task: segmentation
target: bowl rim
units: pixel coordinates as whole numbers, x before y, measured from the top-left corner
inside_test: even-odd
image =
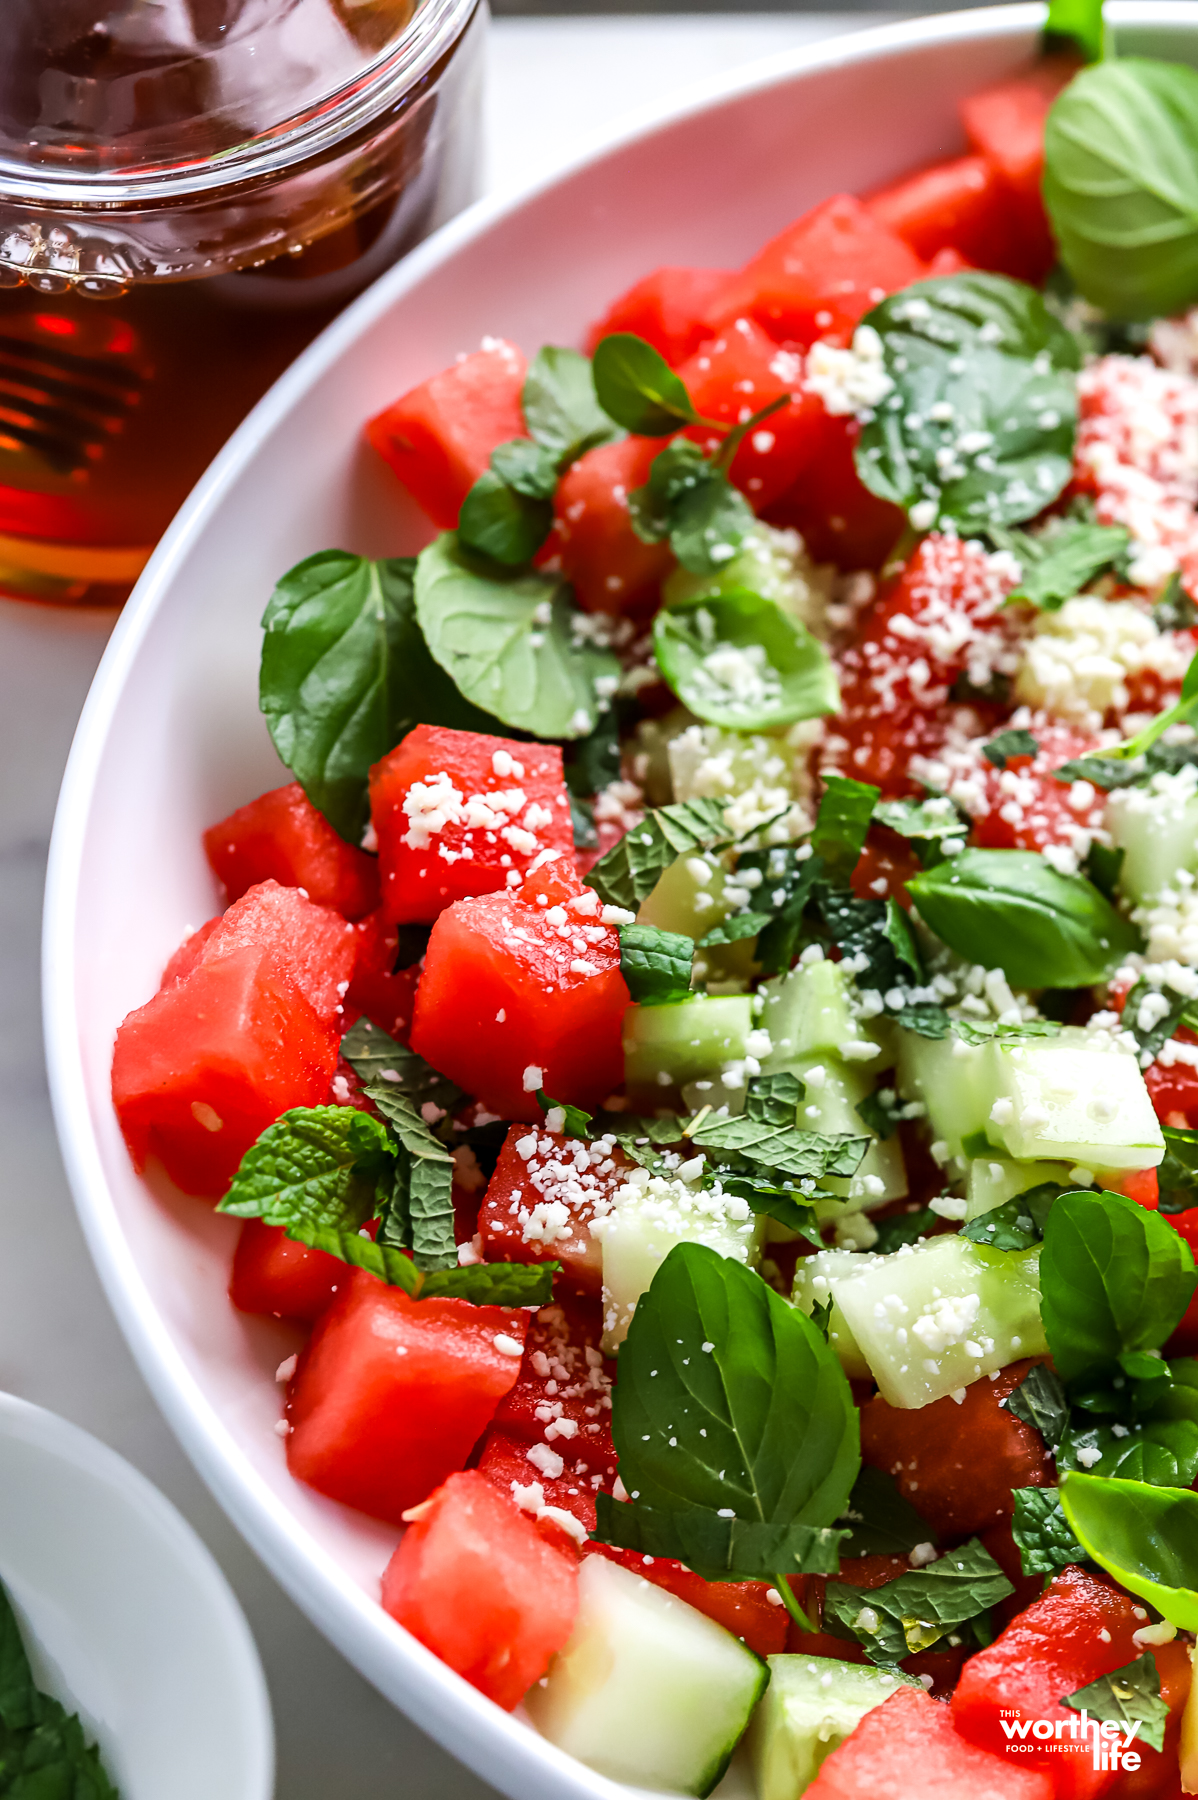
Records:
[[[356,339],[437,267],[550,189],[605,158],[716,105],[805,78],[927,46],[1025,37],[1041,28],[1045,12],[1038,0],[1022,1],[886,24],[779,52],[689,86],[668,100],[639,107],[596,134],[549,176],[479,201],[445,225],[363,293],[308,346],[248,415],[192,490],[147,564],[103,654],[80,717],[65,771],[52,833],[43,914],[42,971],[45,1050],[53,1113],[66,1172],[89,1249],[115,1315],[148,1386],[191,1460],[223,1509],[301,1610],[362,1674],[446,1749],[484,1779],[524,1800],[627,1800],[629,1788],[585,1767],[481,1695],[389,1617],[309,1534],[248,1463],[199,1386],[156,1310],[119,1223],[90,1122],[75,1005],[75,919],[88,818],[104,741],[144,637],[176,573],[257,447]],[[1116,26],[1197,28],[1198,0],[1108,0],[1108,19]]]
[[[269,1800],[274,1790],[275,1748],[273,1717],[266,1680],[256,1644],[239,1601],[213,1554],[172,1502],[137,1468],[104,1442],[65,1418],[9,1392],[0,1390],[0,1440],[24,1443],[39,1453],[48,1463],[61,1465],[68,1480],[74,1472],[90,1477],[115,1495],[122,1506],[159,1540],[220,1627],[226,1662],[244,1714],[244,1728],[250,1743],[244,1792],[258,1800]]]

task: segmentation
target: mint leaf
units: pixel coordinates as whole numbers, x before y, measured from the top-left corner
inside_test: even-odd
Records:
[[[636,435],[655,437],[672,435],[683,425],[699,421],[684,384],[655,349],[644,340],[630,333],[616,333],[599,340],[592,361],[594,388],[598,403],[606,416]]]
[[[911,1110],[909,1104],[899,1101],[894,1087],[883,1087],[867,1095],[855,1108],[858,1115],[874,1135],[884,1142],[893,1136],[900,1123],[909,1118],[921,1116],[921,1112]]]
[[[1198,621],[1198,608],[1184,588],[1179,571],[1173,570],[1152,609],[1153,620],[1160,632],[1188,630]]]
[[[798,1107],[805,1094],[805,1084],[790,1071],[782,1071],[751,1078],[747,1085],[744,1116],[756,1121],[763,1121],[771,1125],[788,1126],[796,1122]]]
[[[367,1085],[366,1092],[398,1137],[392,1190],[381,1216],[379,1239],[398,1248],[410,1248],[417,1269],[427,1271],[457,1267],[452,1194],[453,1157],[443,1143],[435,1136],[411,1097],[380,1082]]]
[[[757,936],[756,959],[766,974],[780,974],[791,966],[803,935],[805,914],[825,871],[821,859],[811,853],[809,846],[786,845],[741,853],[736,872],[759,871],[762,878],[754,891],[756,904],[751,912],[732,916],[725,924],[710,931],[699,945],[738,941],[741,936]]]
[[[858,987],[883,993],[923,977],[917,950],[906,916],[893,900],[865,900],[857,898],[847,887],[820,885],[815,892],[816,903],[829,939],[851,965]]]
[[[552,457],[558,471],[563,471],[588,450],[623,436],[599,404],[590,360],[575,349],[544,345],[530,363],[522,391],[522,407],[529,435]]]
[[[752,1169],[767,1169],[779,1176],[818,1179],[825,1176],[848,1177],[855,1172],[871,1142],[866,1135],[838,1134],[826,1135],[747,1116],[707,1118],[686,1133],[697,1147],[722,1153],[718,1160],[727,1161],[732,1167],[747,1165]]]
[[[780,1580],[829,1539],[813,1540],[793,1527],[829,1528],[847,1502],[860,1462],[858,1418],[847,1380],[819,1331],[750,1270],[702,1245],[681,1242],[668,1253],[638,1304],[620,1354],[620,1379],[613,1393],[612,1431],[623,1480],[634,1507],[676,1515],[676,1530],[698,1557],[717,1546],[718,1555],[696,1571],[708,1577]],[[613,1526],[613,1509],[605,1506],[596,1535]],[[686,1517],[697,1510],[709,1517],[703,1524]]]
[[[467,1096],[453,1081],[442,1075],[415,1052],[400,1043],[363,1017],[341,1038],[340,1053],[351,1065],[364,1085],[381,1083],[411,1097],[418,1106],[430,1101],[446,1113],[456,1109]]]
[[[612,654],[575,637],[570,626],[576,611],[561,578],[534,570],[505,574],[469,554],[453,533],[443,533],[417,558],[414,585],[416,615],[433,658],[467,698],[510,727],[547,739],[579,738],[593,731],[602,709],[595,682],[618,681],[621,666]]]
[[[1005,1402],[1007,1409],[1019,1419],[1039,1432],[1049,1453],[1054,1456],[1069,1423],[1069,1404],[1061,1379],[1047,1364],[1036,1363]]]
[[[740,586],[660,608],[653,626],[655,656],[665,680],[682,703],[700,719],[739,731],[771,730],[783,725],[837,711],[841,696],[828,650],[796,619],[776,602]],[[729,543],[726,533],[718,541]]]
[[[710,1581],[735,1581],[771,1578],[776,1572],[829,1574],[838,1570],[841,1531],[798,1523],[772,1523],[724,1517],[700,1506],[679,1510],[660,1509],[640,1503],[621,1503],[601,1490],[595,1495],[597,1518],[594,1540],[655,1557],[674,1558]]]
[[[1070,1526],[1090,1557],[1124,1587],[1148,1603],[1179,1629],[1198,1631],[1198,1495],[1190,1489],[1170,1489],[1137,1481],[1110,1479],[1070,1471],[1060,1479],[1061,1504]]]
[[[709,930],[699,941],[697,947],[703,949],[741,942],[755,938],[777,918],[776,914],[757,911],[746,911],[732,915]]]
[[[0,1583],[0,1723],[10,1732],[29,1728],[36,1720],[38,1692],[13,1608],[6,1592]]]
[[[635,912],[652,891],[663,873],[678,857],[699,849],[705,849],[728,840],[722,803],[709,799],[699,799],[652,810],[591,869],[587,881],[604,902]]]
[[[1014,987],[1029,988],[1090,986],[1102,980],[1123,956],[1139,947],[1139,934],[1090,883],[1079,876],[1058,874],[1036,851],[968,849],[957,856],[915,876],[907,883],[909,892],[924,922],[947,946],[970,961],[1000,967]]]
[[[825,788],[810,841],[812,852],[820,857],[831,879],[847,883],[860,856],[880,792],[878,788],[844,777],[831,775],[826,778]]]
[[[1125,1731],[1132,1723],[1139,1726],[1135,1741],[1149,1745],[1158,1752],[1162,1752],[1169,1709],[1162,1698],[1159,1673],[1153,1654],[1148,1650],[1134,1661],[1061,1699],[1063,1705],[1102,1721],[1114,1721]]]
[[[960,1236],[992,1249],[1006,1251],[1023,1251],[1042,1241],[1045,1220],[1053,1203],[1064,1190],[1059,1184],[1047,1182],[1028,1189],[995,1208],[968,1221],[961,1228]]]
[[[263,616],[259,702],[277,753],[313,803],[345,840],[357,847],[369,819],[368,777],[371,766],[388,753],[417,721],[467,730],[493,731],[495,719],[468,701],[430,654],[417,620],[413,594],[414,561],[404,558],[377,561],[329,549],[305,559],[280,578]]]
[[[1059,1570],[1072,1565],[1084,1565],[1089,1559],[1071,1529],[1061,1507],[1058,1487],[1053,1486],[1013,1489],[1013,1511],[1011,1531],[1019,1551],[1024,1575],[1054,1576]]]
[[[629,497],[629,511],[634,531],[644,542],[655,543],[668,539],[673,552],[683,567],[700,576],[715,574],[732,560],[756,520],[751,508],[723,471],[688,438],[676,438],[653,460],[646,483]]]
[[[948,797],[932,796],[921,801],[902,799],[880,801],[874,809],[873,820],[909,840],[923,867],[931,866],[963,846],[971,826]]]
[[[817,1250],[825,1247],[814,1207],[815,1191],[806,1191],[791,1180],[780,1180],[770,1173],[760,1174],[750,1171],[739,1171],[718,1163],[710,1166],[704,1180],[705,1187],[718,1184],[725,1193],[744,1199],[755,1215],[769,1217],[801,1236]],[[824,1199],[833,1197],[819,1194]]]
[[[1126,1351],[1160,1348],[1175,1328],[1196,1286],[1194,1260],[1184,1240],[1163,1220],[1118,1193],[1078,1191],[1059,1195],[1047,1216],[1039,1268],[1042,1319],[1056,1369],[1066,1384],[1086,1375],[1103,1374]]]
[[[690,999],[694,942],[684,935],[634,923],[620,927],[620,968],[633,1002],[644,1005],[672,1004]]]
[[[552,1099],[541,1089],[537,1089],[538,1102],[546,1114],[546,1129],[559,1130],[566,1136],[587,1140],[597,1134],[592,1131],[593,1116],[584,1110],[569,1104]],[[553,1113],[562,1114],[561,1126],[549,1124],[549,1116]]]
[[[1017,757],[1036,757],[1039,747],[1037,741],[1029,731],[1021,729],[1009,729],[1000,733],[983,747],[983,757],[997,769],[1005,770],[1008,760]]]
[[[298,1222],[356,1230],[374,1215],[377,1187],[395,1151],[384,1127],[374,1116],[351,1107],[324,1106],[289,1110],[267,1128],[245,1154],[228,1193],[219,1201],[217,1210],[238,1217],[257,1217],[290,1230]]]
[[[941,1222],[938,1215],[929,1208],[917,1208],[911,1211],[889,1216],[876,1222],[878,1236],[873,1248],[875,1253],[881,1255],[893,1253],[905,1244],[914,1244],[919,1238],[929,1235]]]
[[[849,1531],[840,1554],[853,1558],[868,1555],[905,1555],[918,1545],[937,1543],[936,1533],[901,1493],[893,1476],[875,1467],[865,1465],[860,1471],[845,1510],[836,1523]]]
[[[1198,1008],[1192,1000],[1168,988],[1159,988],[1141,977],[1130,990],[1121,1015],[1121,1025],[1134,1035],[1138,1049],[1142,1055],[1155,1060],[1166,1042],[1173,1037],[1183,1022],[1189,1022],[1186,1014],[1198,1015]]]
[[[9,1596],[0,1583],[0,1792],[17,1800],[101,1800],[120,1800],[102,1765],[98,1748],[88,1745],[81,1722],[52,1697],[37,1690]]]
[[[1022,1021],[1018,1024],[989,1020],[976,1020],[953,1016],[950,1022],[953,1033],[965,1043],[976,1045],[996,1039],[1007,1041],[1015,1039],[1045,1038],[1059,1035],[1062,1027],[1058,1021],[1050,1019],[1037,1019]],[[986,1154],[980,1147],[976,1154]]]
[[[553,1279],[562,1270],[558,1262],[524,1263],[484,1262],[477,1264],[432,1271],[424,1277],[417,1291],[417,1298],[454,1298],[466,1300],[472,1304],[508,1307],[537,1307],[550,1304],[553,1298]]]
[[[988,532],[999,548],[1011,551],[1023,567],[1020,583],[1007,597],[1007,604],[1021,601],[1045,611],[1056,611],[1065,601],[1080,593],[1101,571],[1123,562],[1130,542],[1128,533],[1122,526],[1103,526],[1083,519],[1062,519],[1038,536],[996,526]]]
[[[1014,1591],[1012,1584],[976,1538],[920,1570],[904,1574],[879,1587],[867,1590],[829,1581],[824,1602],[823,1628],[835,1635],[861,1644],[871,1662],[890,1667],[909,1656],[931,1648],[951,1633],[966,1626]]]
[[[1159,1199],[1159,1213],[1172,1215],[1198,1207],[1198,1132],[1166,1125],[1161,1127],[1166,1147],[1165,1155],[1158,1169]]]

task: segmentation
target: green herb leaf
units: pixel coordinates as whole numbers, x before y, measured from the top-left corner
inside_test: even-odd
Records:
[[[1104,312],[1125,321],[1183,312],[1198,292],[1198,72],[1181,63],[1119,57],[1083,70],[1055,101],[1046,122],[1043,194],[1062,261],[1084,297]]]
[[[914,1108],[898,1099],[896,1091],[893,1087],[882,1087],[867,1095],[855,1108],[859,1116],[871,1132],[881,1140],[885,1141],[892,1137],[901,1121],[922,1115],[922,1108]]]
[[[1092,986],[1141,943],[1136,931],[1084,877],[1059,874],[1035,851],[967,849],[956,857],[910,879],[907,888],[925,924],[951,948],[971,962],[1000,967],[1013,986],[1024,988]]]
[[[893,1016],[900,1026],[921,1036],[934,1040],[941,1040],[948,1036],[956,1022],[943,1007],[931,1002],[921,1002],[904,1006]]]
[[[492,451],[489,469],[475,481],[461,505],[457,528],[457,542],[468,550],[509,567],[528,563],[547,538],[553,519],[552,498],[556,483],[556,467],[547,452],[528,440],[513,440]]]
[[[1193,1001],[1169,988],[1159,988],[1141,976],[1129,993],[1121,1017],[1122,1026],[1133,1033],[1139,1052],[1155,1060],[1165,1043],[1173,1037],[1191,1009],[1198,1016],[1198,1008]],[[1141,1011],[1146,1001],[1149,1005]]]
[[[1136,1741],[1149,1745],[1158,1752],[1163,1751],[1165,1729],[1170,1710],[1161,1697],[1159,1672],[1152,1652],[1145,1652],[1133,1662],[1062,1698],[1061,1703],[1075,1711],[1084,1711],[1097,1720],[1117,1722],[1125,1732],[1129,1725],[1139,1724]]]
[[[838,682],[828,652],[798,620],[776,603],[741,587],[660,609],[653,624],[654,648],[658,664],[673,693],[700,719],[741,731],[763,730],[837,711],[840,701]]]
[[[1082,872],[1108,901],[1114,903],[1119,879],[1126,853],[1124,848],[1104,845],[1096,839],[1091,845],[1082,866]]]
[[[1065,39],[1077,48],[1088,61],[1099,61],[1106,53],[1106,37],[1102,0],[1050,0],[1044,27],[1046,40]]]
[[[468,698],[508,726],[545,738],[578,738],[594,730],[601,709],[595,683],[618,680],[621,666],[613,655],[573,636],[567,585],[558,578],[534,570],[512,575],[494,572],[462,550],[454,533],[443,533],[416,559],[415,611],[433,657]]]
[[[815,1327],[744,1266],[699,1244],[682,1243],[670,1250],[638,1304],[620,1354],[620,1379],[613,1394],[612,1430],[624,1484],[635,1505],[678,1516],[680,1532],[696,1532],[696,1522],[680,1523],[697,1508],[715,1521],[702,1527],[701,1547],[723,1526],[759,1527],[728,1535],[728,1549],[697,1571],[709,1578],[774,1578],[797,1569],[796,1557],[811,1556],[811,1541],[790,1532],[790,1527],[829,1528],[847,1503],[860,1461],[857,1412],[839,1362]]]
[[[453,1160],[445,1145],[435,1136],[412,1098],[387,1083],[370,1083],[365,1090],[394,1131],[399,1142],[391,1193],[381,1216],[379,1240],[398,1248],[411,1249],[416,1268],[423,1272],[457,1267],[452,1194]]]
[[[591,870],[587,881],[604,902],[635,912],[653,890],[664,871],[680,856],[727,841],[723,804],[710,798],[673,804],[652,811],[608,852]]]
[[[793,1126],[796,1121],[798,1107],[805,1094],[805,1084],[788,1070],[751,1078],[747,1085],[744,1113],[750,1119],[774,1126]]]
[[[615,440],[622,435],[598,403],[590,360],[574,349],[545,345],[531,361],[522,391],[522,404],[526,425],[534,441],[552,456],[558,470],[563,470],[590,449]]]
[[[653,461],[646,484],[629,495],[629,511],[635,533],[647,544],[666,540],[683,567],[698,575],[715,575],[733,559],[756,520],[751,508],[715,460],[707,458],[698,445],[688,438],[676,438]]]
[[[37,1690],[9,1597],[0,1584],[0,1791],[14,1800],[120,1800],[103,1767],[98,1748],[88,1745],[79,1716],[68,1713],[56,1699]]]
[[[1011,1594],[1015,1588],[976,1538],[919,1570],[904,1574],[879,1587],[867,1590],[831,1581],[826,1587],[823,1628],[840,1637],[860,1643],[873,1663],[891,1667],[907,1657],[930,1648]]]
[[[1076,1408],[1058,1449],[1056,1460],[1059,1473],[1080,1468],[1096,1475],[1148,1482],[1163,1487],[1190,1486],[1198,1472],[1198,1418],[1137,1416],[1128,1424],[1097,1423]]]
[[[1054,1455],[1069,1423],[1069,1404],[1060,1377],[1046,1364],[1039,1363],[1034,1365],[1006,1401],[1006,1407],[1015,1416],[1039,1432],[1049,1453]]]
[[[961,1229],[961,1236],[989,1248],[1005,1251],[1023,1251],[1042,1241],[1045,1220],[1054,1201],[1064,1190],[1059,1184],[1047,1182],[1028,1189],[995,1208],[968,1221]]]
[[[879,788],[844,777],[830,774],[826,781],[810,843],[812,851],[819,856],[832,879],[846,883],[857,865],[880,794]]]
[[[259,700],[275,749],[310,799],[342,837],[357,847],[369,819],[368,778],[370,767],[388,753],[418,720],[466,730],[493,731],[494,720],[468,701],[430,655],[416,618],[411,558],[377,562],[332,549],[307,558],[281,578],[264,613]]]
[[[363,1016],[341,1038],[340,1053],[349,1062],[364,1085],[383,1083],[412,1098],[418,1106],[430,1101],[446,1113],[454,1111],[468,1096],[448,1077],[443,1076],[414,1051],[403,1045]]]
[[[553,1277],[562,1271],[558,1262],[527,1263],[484,1262],[477,1264],[432,1271],[418,1279],[420,1284],[416,1291],[417,1298],[458,1298],[476,1305],[489,1305],[516,1308],[545,1306],[553,1300]]]
[[[1180,572],[1175,570],[1168,578],[1152,610],[1153,620],[1160,632],[1188,630],[1198,623],[1198,608],[1182,584]]]
[[[1061,1477],[1061,1501],[1068,1523],[1090,1557],[1124,1587],[1148,1603],[1179,1629],[1198,1631],[1198,1495],[1190,1489],[1165,1488],[1141,1482],[1098,1477],[1074,1471]]]
[[[983,747],[983,757],[999,770],[1005,770],[1008,760],[1017,757],[1035,757],[1039,748],[1037,741],[1029,731],[1021,729],[1009,729],[1000,733]]]
[[[699,421],[684,384],[655,349],[644,340],[630,333],[615,333],[601,339],[595,350],[592,365],[594,388],[600,406],[608,417],[636,435],[655,437],[672,435],[683,425]]]
[[[900,1491],[893,1476],[869,1465],[861,1467],[846,1508],[837,1523],[849,1531],[840,1554],[854,1558],[867,1555],[905,1555],[918,1545],[937,1543],[937,1535]]]
[[[1084,1565],[1088,1558],[1069,1525],[1061,1508],[1059,1490],[1054,1486],[1013,1489],[1013,1511],[1011,1531],[1019,1551],[1024,1575],[1054,1576],[1058,1571],[1071,1565]]]
[[[633,923],[620,927],[620,968],[633,1003],[645,1005],[673,1004],[690,998],[694,941],[685,935]]]
[[[592,1132],[593,1116],[585,1110],[563,1102],[555,1100],[546,1094],[543,1089],[537,1089],[537,1099],[547,1116],[546,1129],[560,1130],[566,1136],[587,1140],[596,1134]],[[562,1114],[562,1122],[560,1126],[548,1124],[548,1115],[555,1112]]]
[[[852,965],[858,987],[883,993],[910,980],[911,975],[921,980],[918,952],[905,915],[893,900],[860,900],[847,888],[821,884],[815,898],[830,941]]]
[[[1169,1216],[1198,1207],[1198,1131],[1166,1126],[1161,1127],[1166,1147],[1165,1156],[1158,1169],[1159,1211]]]
[[[697,1147],[723,1153],[718,1160],[727,1160],[730,1164],[769,1169],[777,1175],[797,1178],[848,1177],[855,1172],[871,1142],[867,1135],[835,1134],[826,1135],[745,1115],[737,1117],[709,1117],[687,1133]]]
[[[723,924],[726,936],[717,940],[714,927],[701,944],[738,941],[741,934],[758,938],[755,955],[765,974],[779,974],[790,967],[798,948],[807,907],[825,871],[821,859],[810,854],[808,846],[789,845],[742,853],[738,861],[738,872],[759,871],[763,879],[755,891],[759,903],[764,899],[772,909],[768,914],[760,910],[733,916]],[[807,852],[801,859],[799,849]]]
[[[374,1116],[352,1107],[293,1108],[269,1126],[246,1152],[228,1191],[216,1209],[240,1218],[255,1217],[288,1229],[300,1221],[332,1225],[356,1231],[374,1215],[377,1184],[388,1172],[395,1148],[383,1125]]]
[[[1077,407],[1075,376],[1081,358],[1076,342],[1032,288],[999,275],[970,273],[925,280],[886,298],[862,321],[882,338],[884,368],[894,388],[863,426],[854,454],[859,475],[870,490],[914,514],[918,530],[950,522],[971,531],[1033,517],[1056,497],[1070,478]]]
[[[776,918],[776,914],[753,911],[747,911],[731,915],[712,928],[699,940],[697,948],[705,949],[754,939]]]
[[[971,826],[969,821],[963,818],[951,800],[942,796],[933,796],[921,801],[904,799],[879,801],[874,810],[873,819],[910,841],[923,866],[931,866],[963,846]]]
[[[1059,520],[1037,536],[996,526],[989,534],[1000,547],[1011,551],[1023,566],[1020,584],[1007,595],[1006,605],[1021,601],[1045,611],[1056,611],[1065,601],[1080,593],[1102,570],[1122,564],[1130,542],[1129,533],[1122,526],[1104,526],[1077,518]]]
[[[38,1693],[16,1617],[5,1589],[0,1584],[0,1725],[12,1732],[27,1729],[36,1722]]]
[[[983,1019],[973,1020],[954,1016],[950,1022],[953,1033],[966,1043],[976,1045],[996,1039],[1004,1041],[1058,1036],[1062,1028],[1058,1021],[1050,1019],[1035,1019],[1022,1021],[1017,1024]],[[980,1147],[973,1154],[981,1155],[990,1153],[990,1147],[984,1150]]]
[[[877,1255],[891,1254],[906,1244],[912,1244],[931,1233],[943,1221],[929,1208],[917,1208],[913,1210],[892,1215],[875,1222],[878,1235],[872,1248]]]
[[[820,1222],[816,1217],[814,1198],[829,1199],[836,1197],[797,1187],[793,1178],[780,1180],[772,1172],[758,1173],[751,1170],[737,1170],[715,1162],[709,1166],[703,1185],[712,1186],[717,1182],[724,1193],[743,1199],[755,1215],[770,1217],[788,1230],[796,1233],[818,1250],[825,1248]]]
[[[1183,1239],[1162,1219],[1118,1193],[1078,1191],[1059,1195],[1046,1218],[1039,1268],[1042,1320],[1056,1369],[1065,1382],[1104,1371],[1126,1351],[1160,1348],[1174,1329],[1196,1286],[1194,1259]]]
[[[778,1523],[722,1517],[708,1509],[697,1507],[672,1510],[636,1503],[621,1503],[601,1490],[595,1495],[597,1519],[594,1539],[652,1557],[675,1558],[709,1581],[772,1578],[776,1572],[833,1574],[838,1568],[842,1531],[794,1522]]]

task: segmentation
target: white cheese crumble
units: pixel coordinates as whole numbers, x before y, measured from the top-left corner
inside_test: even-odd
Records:
[[[833,416],[859,415],[874,410],[893,389],[893,380],[885,369],[882,340],[875,329],[867,325],[858,325],[849,348],[841,348],[826,340],[817,340],[809,351],[803,386],[822,400],[826,411]]]
[[[1123,714],[1130,704],[1129,681],[1150,672],[1164,684],[1181,682],[1193,648],[1172,633],[1159,632],[1149,613],[1133,601],[1108,601],[1088,594],[1069,599],[1057,612],[1041,612],[1024,647],[1022,663],[1016,676],[1015,693],[1021,702],[1087,729],[1098,730],[1109,713]]]

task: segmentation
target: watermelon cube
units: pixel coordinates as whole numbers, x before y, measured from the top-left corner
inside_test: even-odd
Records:
[[[288,1237],[283,1229],[252,1217],[244,1221],[233,1263],[228,1295],[239,1311],[312,1323],[320,1316],[348,1277],[348,1267],[338,1259]]]
[[[703,317],[708,305],[730,278],[730,271],[677,267],[661,267],[642,279],[612,304],[602,319],[589,329],[586,342],[590,354],[602,337],[615,333],[632,333],[652,344],[672,367],[682,363],[710,333]]]
[[[377,836],[385,918],[397,923],[434,921],[447,905],[467,897],[517,887],[537,858],[573,853],[573,832],[560,748],[420,724],[370,772],[371,816]]]
[[[1044,127],[1051,104],[1081,66],[1074,55],[1043,57],[1022,74],[975,93],[960,103],[959,111],[970,148],[988,161],[1009,194],[1015,228],[1014,241],[1017,252],[1005,271],[1038,284],[1052,267],[1056,254],[1041,195],[1044,160]]]
[[[924,1800],[931,1794],[938,1800],[1053,1800],[1052,1782],[1047,1775],[1022,1766],[1027,1759],[994,1755],[979,1749],[956,1733],[949,1709],[913,1687],[901,1686],[880,1706],[866,1713],[847,1739],[827,1757],[813,1783],[805,1790],[805,1800]]]
[[[375,859],[344,841],[309,800],[297,782],[264,794],[204,833],[205,853],[216,877],[223,883],[230,902],[240,899],[250,888],[266,880],[303,889],[314,903],[331,908],[354,921],[378,906],[378,871]]]
[[[664,446],[664,439],[630,437],[589,450],[560,477],[554,501],[554,521],[548,540],[536,560],[544,569],[562,572],[573,585],[579,604],[588,611],[621,614],[655,601],[659,584],[674,563],[667,543],[646,544],[634,533],[627,497],[648,480],[650,466]]]
[[[789,402],[741,441],[731,464],[730,477],[756,508],[765,508],[792,486],[816,454],[822,441],[824,410],[819,397],[800,388],[802,361],[794,352],[781,350],[775,341],[750,318],[739,318],[717,337],[707,341],[678,369],[697,411],[705,417],[735,425],[784,395]],[[721,437],[702,427],[692,427],[688,434],[710,450],[718,447]]]
[[[955,249],[974,267],[1015,274],[1025,264],[1018,247],[1013,203],[1007,186],[992,163],[978,154],[935,164],[869,197],[866,203],[875,217],[929,263],[943,250]]]
[[[602,1278],[601,1247],[587,1229],[597,1212],[605,1212],[633,1166],[609,1138],[589,1143],[532,1126],[513,1126],[505,1140],[479,1212],[479,1226],[484,1256],[491,1260],[533,1262],[556,1259],[577,1287],[598,1295]]]
[[[399,951],[398,927],[386,919],[382,906],[355,923],[355,963],[346,999],[346,1010],[363,1014],[389,1036],[407,1042],[419,973],[418,962],[406,968],[396,968]]]

